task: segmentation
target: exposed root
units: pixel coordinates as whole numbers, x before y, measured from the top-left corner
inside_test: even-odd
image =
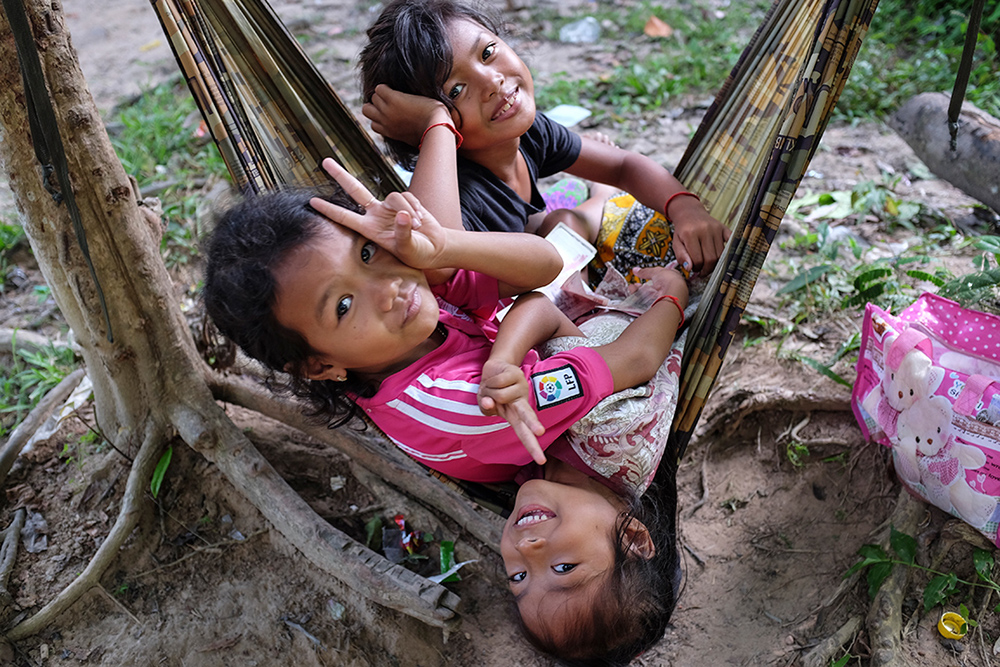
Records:
[[[802,663],[803,667],[826,667],[838,658],[844,646],[850,643],[861,626],[861,616],[853,616],[836,632],[804,655]]]
[[[16,349],[37,351],[45,348],[55,343],[47,338],[31,331],[18,329],[0,328],[0,353],[11,353]]]
[[[92,587],[100,585],[100,578],[118,554],[120,548],[137,525],[140,515],[139,505],[158,461],[164,434],[158,429],[153,428],[146,436],[133,462],[118,516],[108,535],[82,573],[52,600],[36,613],[12,628],[7,634],[7,640],[17,641],[41,631]]]
[[[691,519],[700,507],[701,507],[708,501],[709,495],[707,468],[709,453],[711,447],[711,443],[706,447],[704,453],[700,471],[700,479],[702,490],[702,494],[699,500],[695,502],[686,514],[686,519]]]
[[[871,605],[866,622],[872,653],[870,667],[904,667],[907,662],[901,651],[902,605],[910,568],[906,567],[894,567],[890,575],[883,583]],[[915,534],[918,526],[925,513],[925,506],[914,499],[905,488],[901,488],[897,503],[888,523],[898,531],[908,534]],[[881,543],[887,547],[889,542],[889,531],[887,526]]]
[[[299,430],[341,451],[355,463],[362,466],[399,490],[453,519],[472,535],[498,553],[503,522],[496,514],[486,511],[478,511],[468,499],[432,478],[422,467],[384,439],[375,436],[373,431],[360,432],[351,428],[331,430],[308,419],[302,412],[300,406],[288,400],[266,393],[258,386],[238,376],[223,376],[215,374],[209,376],[212,392],[218,399],[248,408]]]
[[[3,537],[3,542],[0,548],[0,625],[6,625],[14,615],[13,598],[7,587],[15,560],[19,542],[20,534],[26,519],[26,510],[22,508],[17,510],[10,526],[0,533]]]
[[[454,625],[460,598],[446,588],[391,562],[352,539],[323,520],[285,481],[220,409],[212,405],[212,412],[201,412],[189,406],[173,406],[172,420],[181,438],[218,467],[232,485],[294,546],[312,563],[361,595],[383,606],[395,609],[431,625],[444,628]]]
[[[0,488],[4,487],[8,473],[22,450],[31,437],[57,407],[63,403],[80,383],[85,375],[85,369],[80,368],[74,371],[65,377],[57,386],[50,390],[11,434],[8,440],[0,451]]]
[[[811,392],[799,393],[786,390],[775,389],[767,392],[758,392],[742,391],[729,397],[710,414],[702,417],[703,424],[697,430],[699,438],[712,433],[718,433],[719,439],[725,440],[741,430],[743,420],[754,413],[779,411],[794,412],[833,411],[850,411],[850,395],[843,396],[819,395]]]

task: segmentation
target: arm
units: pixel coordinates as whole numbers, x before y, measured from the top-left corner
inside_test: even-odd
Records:
[[[687,305],[688,295],[687,286],[683,276],[675,270],[662,267],[635,269],[636,276],[648,281],[639,287],[640,291],[648,292],[651,301],[662,295],[672,295],[679,301],[679,306],[667,298],[654,303],[650,309],[631,323],[614,342],[595,348],[607,364],[614,379],[614,391],[619,391],[650,381],[669,353],[677,330],[682,321],[682,308]]]
[[[707,273],[711,271],[723,251],[731,232],[705,210],[697,198],[688,196],[675,197],[670,202],[669,211],[664,211],[664,204],[673,194],[684,191],[684,186],[666,169],[648,157],[583,137],[580,154],[576,161],[567,171],[573,175],[614,186],[632,194],[640,203],[654,210],[663,212],[674,227],[673,248],[679,264],[695,272]]]
[[[450,112],[442,102],[428,98],[399,92],[382,83],[376,87],[371,101],[363,106],[362,112],[371,122],[374,131],[385,137],[402,141],[418,149],[419,155],[409,189],[425,206],[443,226],[455,229],[463,229],[459,199],[456,157],[456,136],[443,123],[456,127]]]
[[[571,335],[582,335],[578,328],[544,295],[536,292],[520,296],[502,321],[488,360],[484,364],[478,397],[480,408],[484,414],[501,416],[510,423],[518,437],[537,463],[545,464],[545,457],[537,440],[545,431],[534,409],[526,376],[520,365],[531,348],[553,337]]]
[[[377,243],[408,265],[423,270],[451,270],[460,268],[485,274],[498,279],[500,297],[512,296],[548,284],[557,277],[562,267],[562,260],[552,243],[534,235],[500,232],[471,232],[443,227],[412,193],[392,193],[381,203],[358,181],[332,159],[323,160],[323,166],[354,201],[366,202],[366,213],[361,215],[319,199],[312,199],[310,205],[324,216],[357,232]]]

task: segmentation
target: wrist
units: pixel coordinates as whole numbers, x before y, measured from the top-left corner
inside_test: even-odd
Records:
[[[682,213],[686,209],[692,209],[696,207],[703,209],[699,196],[693,192],[685,191],[679,191],[670,195],[666,200],[664,206],[664,214],[667,221],[672,223],[678,213]],[[674,216],[671,215],[671,208],[674,212]]]
[[[679,314],[679,322],[677,326],[678,331],[682,327],[685,321],[684,310],[678,298],[672,295],[660,295],[652,304],[651,308],[662,301],[669,301],[675,306]]]
[[[430,133],[436,132],[444,134],[445,130],[449,131],[454,135],[456,143],[455,146],[457,150],[460,147],[463,141],[462,135],[455,127],[450,119],[446,121],[436,122],[429,125],[424,131],[418,144],[418,151],[422,148],[424,142]]]

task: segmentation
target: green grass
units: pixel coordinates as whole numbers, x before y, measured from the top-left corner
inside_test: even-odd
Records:
[[[589,13],[604,24],[611,23],[613,28],[602,27],[602,44],[613,38],[633,51],[627,61],[613,67],[596,81],[592,78],[572,78],[564,72],[554,76],[552,81],[536,87],[536,98],[539,108],[549,108],[561,103],[606,107],[614,113],[637,113],[659,109],[678,96],[694,94],[714,94],[726,78],[770,3],[757,0],[751,2],[733,3],[722,18],[710,17],[677,8],[665,8],[645,1],[628,8],[598,8]],[[675,29],[674,35],[669,39],[649,38],[643,32],[644,24],[653,14]],[[547,38],[558,39],[558,29],[580,16],[552,19],[553,31]],[[546,16],[535,16],[545,21]]]
[[[904,101],[921,92],[952,92],[964,44],[968,12],[972,4],[938,0],[881,0],[846,87],[838,103],[837,114],[846,119],[883,117],[895,111]],[[995,47],[1000,31],[1000,4],[986,3],[966,99],[991,115],[1000,115],[1000,60]]]
[[[174,83],[160,85],[142,94],[135,103],[120,111],[117,118],[120,129],[111,140],[126,171],[135,177],[141,189],[156,183],[169,183],[160,195],[163,206],[164,231],[161,243],[161,252],[167,267],[173,267],[188,263],[197,251],[196,204],[202,194],[202,188],[210,177],[228,178],[228,172],[215,144],[208,135],[198,136],[201,116],[187,88]]]
[[[69,348],[52,346],[36,351],[16,347],[16,338],[12,367],[2,369],[0,384],[0,436],[4,436],[18,424],[48,391],[55,387],[75,366],[74,353]]]
[[[613,39],[632,51],[630,57],[597,79],[573,76],[563,71],[535,88],[538,107],[544,109],[562,103],[582,105],[619,114],[634,114],[657,110],[682,95],[713,95],[723,82],[768,8],[769,2],[733,3],[722,18],[640,2],[630,7],[598,8],[588,13],[613,28],[604,27],[598,47]],[[913,95],[927,91],[952,91],[963,48],[968,6],[944,0],[882,0],[835,112],[836,118],[854,120],[886,117]],[[1000,58],[995,47],[1000,34],[1000,4],[988,3],[983,19],[966,99],[990,114],[1000,116]],[[654,14],[676,29],[673,38],[655,40],[642,34],[645,21]],[[560,27],[583,16],[559,17],[552,10],[536,12],[535,19],[553,25],[545,37],[556,41]]]
[[[26,236],[21,225],[14,223],[8,223],[0,218],[0,295],[4,292],[7,276],[11,266],[11,258],[13,254],[22,244],[26,242]]]

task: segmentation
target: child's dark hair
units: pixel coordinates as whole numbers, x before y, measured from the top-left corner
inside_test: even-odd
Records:
[[[584,614],[570,620],[564,627],[572,628],[557,641],[545,627],[532,632],[521,622],[522,631],[535,648],[571,667],[624,666],[657,643],[663,636],[677,601],[681,580],[680,562],[676,542],[676,463],[665,454],[654,483],[641,498],[628,499],[627,511],[615,534],[613,572]],[[633,517],[647,526],[655,548],[655,554],[648,560],[631,554],[626,528]]]
[[[466,19],[479,24],[496,34],[501,34],[499,22],[486,7],[482,9],[450,0],[394,0],[386,6],[367,32],[368,42],[360,53],[358,65],[361,75],[362,95],[365,102],[369,102],[377,85],[385,84],[394,90],[438,100],[453,110],[455,106],[442,88],[453,67],[453,57],[447,33],[447,24],[456,19]],[[387,150],[392,158],[407,169],[413,169],[418,153],[417,148],[398,140],[386,139]]]
[[[334,193],[319,193],[314,190],[287,190],[247,197],[224,212],[218,219],[208,244],[206,275],[202,294],[208,314],[222,333],[238,345],[247,354],[269,368],[268,386],[276,391],[286,390],[310,402],[314,416],[322,415],[331,422],[343,423],[354,414],[354,404],[342,394],[345,389],[356,390],[349,375],[348,382],[314,381],[302,376],[303,365],[314,352],[300,334],[281,325],[273,314],[277,285],[273,271],[289,251],[310,242],[329,221],[309,206],[310,197],[318,196],[357,212],[363,211],[341,191]],[[290,373],[279,381],[276,372]]]

